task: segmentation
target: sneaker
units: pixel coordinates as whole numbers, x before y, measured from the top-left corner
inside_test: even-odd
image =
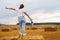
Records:
[[[27,34],[22,34],[25,36]]]
[[[27,34],[23,34],[20,36],[25,36]]]

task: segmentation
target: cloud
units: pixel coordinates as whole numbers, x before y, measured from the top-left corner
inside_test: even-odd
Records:
[[[32,0],[31,4],[27,6],[32,10],[34,11],[37,10],[45,10],[47,12],[52,12],[60,8],[60,0]],[[34,8],[33,9],[33,7],[34,7]]]
[[[42,11],[38,11],[34,12],[31,16],[32,16],[34,22],[42,23],[43,22],[60,22],[60,12],[57,12],[60,10],[56,11],[52,13],[43,13]]]
[[[16,20],[18,20],[16,16],[15,17],[3,18],[0,19],[0,23],[3,24],[15,24],[19,22]]]
[[[19,5],[22,3],[25,4],[25,9],[28,14],[32,17],[34,22],[60,22],[60,18],[59,20],[60,16],[60,0],[23,0],[25,1],[21,0],[0,0],[0,23],[12,24],[13,22],[13,24],[16,23],[17,23],[17,18],[16,20],[17,13],[13,11],[6,10],[5,7],[5,6],[10,7],[16,8],[20,6]],[[9,20],[5,20],[8,19],[9,18]],[[27,21],[29,21],[28,18]]]

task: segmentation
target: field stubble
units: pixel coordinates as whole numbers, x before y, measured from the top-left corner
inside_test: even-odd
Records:
[[[25,31],[26,35],[27,36],[23,37],[23,40],[26,40],[24,39],[29,40],[27,39],[34,40],[40,40],[38,39],[43,38],[45,40],[60,40],[60,25],[35,25],[31,28],[28,26],[25,27]],[[13,35],[13,36],[17,34],[18,36],[19,34],[19,25],[8,25],[10,26],[4,25],[6,26],[0,26],[0,29],[5,28],[9,28],[11,33],[10,34],[7,32],[3,33],[2,34],[0,30],[0,36],[6,36],[7,35],[8,36],[12,36]],[[53,27],[51,28],[57,27],[57,31],[46,31],[45,33],[44,29],[48,27]],[[17,30],[13,31],[12,30],[13,28],[17,28]],[[5,33],[6,35],[4,35]],[[9,34],[6,34],[7,33]],[[19,39],[20,39],[20,38],[19,37]],[[12,35],[11,35],[11,34],[12,34]]]

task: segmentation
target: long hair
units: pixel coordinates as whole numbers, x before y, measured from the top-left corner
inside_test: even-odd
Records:
[[[24,8],[24,4],[22,4],[19,6],[19,10],[20,9]]]

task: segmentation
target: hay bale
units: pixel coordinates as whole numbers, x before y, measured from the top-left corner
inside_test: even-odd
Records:
[[[45,33],[47,31],[57,31],[57,27],[45,27],[44,29]]]
[[[0,40],[18,40],[19,36],[18,34],[17,36],[13,36],[7,37],[9,36],[1,37],[0,36]]]
[[[19,29],[20,31],[19,27],[11,26],[7,27],[9,26],[2,27],[1,25],[0,30],[0,37],[4,36],[2,37],[7,36],[14,36],[19,35]]]
[[[23,40],[21,39],[26,40],[45,40],[43,36],[42,35],[39,35],[35,36],[25,36],[20,38],[20,40]]]

